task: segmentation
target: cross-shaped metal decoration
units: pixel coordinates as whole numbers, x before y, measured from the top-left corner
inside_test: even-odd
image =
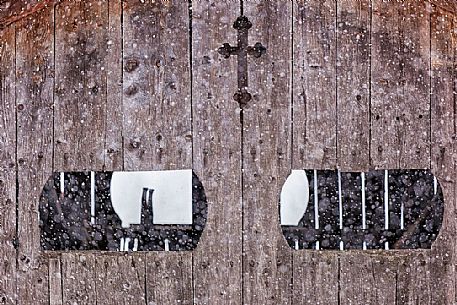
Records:
[[[266,49],[259,41],[253,46],[248,46],[248,30],[253,26],[246,16],[239,16],[232,26],[238,31],[237,42],[237,46],[232,46],[228,43],[224,43],[223,46],[218,49],[218,52],[226,58],[228,58],[232,55],[238,55],[238,91],[234,94],[234,98],[239,104],[242,109],[251,99],[251,94],[247,91],[248,83],[248,77],[247,56],[248,54],[258,58],[266,53]]]

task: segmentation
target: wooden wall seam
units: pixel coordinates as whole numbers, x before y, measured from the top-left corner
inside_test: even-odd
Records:
[[[1,268],[0,283],[0,300],[6,304],[15,304],[17,292],[17,278],[16,274],[17,270],[16,262],[17,252],[14,241],[17,237],[16,219],[17,215],[17,147],[16,116],[15,64],[16,26],[3,30],[0,34],[0,113],[2,119],[0,123],[0,225],[2,228],[0,235],[0,244],[3,250],[0,254],[1,258],[4,263]]]

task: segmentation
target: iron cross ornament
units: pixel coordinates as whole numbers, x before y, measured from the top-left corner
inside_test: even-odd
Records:
[[[248,84],[248,73],[247,60],[248,54],[257,58],[261,57],[262,55],[266,53],[266,49],[259,41],[253,46],[248,46],[248,32],[252,25],[252,24],[247,17],[242,15],[235,20],[233,26],[237,31],[237,46],[232,46],[228,43],[224,43],[223,46],[218,49],[218,53],[224,56],[224,58],[228,58],[232,55],[236,55],[238,58],[238,67],[237,71],[238,75],[238,89],[233,98],[238,102],[241,109],[251,100],[252,96],[247,90]]]

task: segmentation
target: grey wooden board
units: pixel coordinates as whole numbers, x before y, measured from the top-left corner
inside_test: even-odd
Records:
[[[294,251],[293,256],[293,279],[292,304],[339,304],[339,292],[338,288],[339,282],[339,262],[337,253],[328,251],[324,252],[306,250],[304,251]]]
[[[154,2],[137,0],[125,2],[123,32],[124,38],[123,55],[124,71],[123,76],[124,154],[124,162],[126,169],[132,170],[147,169],[172,169],[187,168],[191,166],[192,152],[190,81],[188,4],[181,1],[160,1]]]
[[[108,6],[108,33],[106,61],[106,67],[104,68],[107,72],[106,81],[106,100],[107,106],[106,113],[107,121],[105,125],[105,149],[104,170],[123,170],[123,137],[122,139],[123,123],[122,90],[123,70],[122,65],[123,61],[122,54],[122,0],[110,0]]]
[[[126,1],[113,0],[78,3],[66,1],[58,4],[56,13],[55,93],[52,89],[54,54],[31,51],[31,46],[51,50],[54,13],[50,7],[4,29],[0,35],[0,103],[0,179],[1,233],[2,257],[7,258],[0,277],[0,301],[8,303],[52,304],[122,302],[134,304],[144,300],[161,304],[191,303],[204,304],[225,303],[304,303],[310,300],[338,304],[454,304],[456,299],[455,186],[455,124],[453,88],[455,77],[455,15],[448,4],[430,6],[428,2],[388,3],[372,0],[371,100],[364,100],[367,65],[366,54],[350,47],[356,42],[348,38],[369,26],[364,3],[307,0],[289,3],[244,2],[244,10],[254,24],[250,34],[250,45],[258,41],[268,47],[267,56],[249,60],[249,89],[257,96],[245,114],[243,158],[239,114],[232,96],[236,89],[236,58],[223,59],[216,51],[223,42],[236,43],[233,22],[240,12],[236,3],[193,1],[192,42],[188,36],[189,24],[187,3]],[[50,170],[53,153],[55,170],[101,169],[165,169],[194,167],[202,180],[210,202],[208,225],[197,250],[190,254],[172,254],[122,255],[86,253],[67,253],[50,257],[38,253],[35,191],[20,190],[16,199],[16,165],[19,185],[33,189]],[[277,224],[278,186],[292,168],[333,168],[353,163],[361,168],[368,165],[360,147],[365,147],[367,137],[370,141],[370,167],[391,167],[432,168],[443,186],[446,206],[443,228],[431,251],[330,253],[299,251],[283,250],[284,243]],[[129,71],[136,65],[126,58],[142,54],[158,56],[148,69]],[[289,27],[294,29],[292,86],[288,56],[291,42],[280,44],[289,34]],[[365,107],[351,112],[360,93],[362,106],[369,104],[371,125],[362,133],[361,127],[367,119]],[[109,295],[99,289],[102,275],[122,290]],[[48,98],[55,94],[54,145],[48,129],[51,123]],[[18,200],[19,257],[11,241],[15,237],[15,201]],[[141,83],[145,99],[128,97],[130,84]],[[268,145],[256,142],[259,130],[273,135]],[[128,28],[134,11],[144,17],[136,29]],[[356,27],[340,31],[338,20],[353,20]],[[89,132],[79,120],[84,116],[98,132]],[[46,59],[50,68],[41,70],[45,64],[34,61],[36,54]],[[117,265],[130,275],[126,279],[114,273]],[[137,140],[137,130],[146,130],[146,142]],[[394,45],[390,48],[379,36],[388,34]],[[166,109],[165,118],[158,119],[155,110]],[[84,77],[76,73],[81,62],[85,64]],[[35,30],[25,31],[31,19],[36,21]],[[64,8],[68,4],[75,8],[66,12],[74,17],[64,17]],[[268,222],[254,203],[267,210]],[[349,140],[354,130],[359,132],[360,140]],[[138,114],[145,102],[151,111]],[[161,46],[154,41],[172,42],[176,45]],[[243,246],[241,229],[243,221],[246,234]],[[16,159],[16,127],[18,140],[18,163]],[[409,53],[394,52],[404,46]],[[259,20],[270,11],[270,20]],[[385,121],[375,122],[379,112]],[[157,28],[151,23],[159,15]],[[402,75],[398,59],[404,62]],[[352,77],[338,78],[339,72]],[[41,74],[50,74],[41,83]],[[76,42],[75,54],[69,46]],[[192,58],[192,97],[190,87]],[[84,100],[89,107],[84,115]],[[172,100],[182,101],[172,106]]]
[[[398,303],[403,304],[431,304],[431,295],[435,292],[431,291],[430,272],[430,268],[428,254],[421,251],[409,253],[409,256],[399,262],[397,270],[396,282],[396,298]]]
[[[371,12],[371,0],[344,0],[337,2],[337,35],[336,52],[337,56],[336,69],[337,85],[336,89],[337,95],[337,124],[338,164],[341,170],[360,171],[369,171],[369,159],[370,93],[370,46],[371,26],[370,22]]]
[[[337,47],[336,43],[337,35],[337,4],[333,1],[293,1],[293,8],[293,110],[292,169],[335,169],[337,165],[337,102],[336,95],[337,81],[336,74]],[[337,276],[339,271],[338,257],[319,252],[311,253],[304,251],[293,251],[293,303],[308,302],[324,302],[328,300],[330,304],[338,304],[338,291],[333,287],[338,286],[339,280]],[[308,268],[313,269],[315,272],[308,272]],[[352,126],[352,121],[346,123]]]
[[[55,6],[55,68],[56,72],[54,104],[54,171],[102,170],[104,159],[104,142],[106,118],[106,73],[105,66],[107,35],[108,1],[94,1],[62,1]],[[95,277],[96,279],[95,258],[91,253],[81,254],[76,252],[63,254],[61,260],[63,304],[96,304]]]
[[[442,184],[445,201],[447,204],[444,211],[445,212],[441,231],[430,255],[430,270],[432,297],[432,304],[452,304],[456,299],[456,278],[455,274],[456,262],[455,250],[457,245],[454,236],[456,228],[455,215],[456,209],[455,176],[456,178],[455,160],[454,156],[456,151],[455,142],[456,133],[455,104],[456,57],[457,53],[457,35],[454,30],[457,23],[456,16],[439,7],[432,5],[431,16],[431,135],[431,166],[432,170]]]
[[[430,105],[429,92],[430,80],[429,76],[430,50],[430,29],[429,14],[426,2],[406,2],[395,6],[381,0],[372,0],[371,71],[371,165],[378,168],[426,168],[430,166]]]
[[[54,27],[53,10],[47,9],[38,12],[16,23],[16,83],[17,127],[18,187],[18,240],[19,244],[18,253],[18,269],[17,273],[18,285],[18,293],[24,303],[44,304],[48,303],[48,262],[42,259],[40,252],[40,235],[38,211],[38,200],[42,187],[52,172],[53,138],[52,124],[53,120],[54,57]]]
[[[55,82],[54,135],[54,166],[57,171],[97,170],[103,170],[105,150],[104,146],[107,104],[106,103],[106,71],[110,68],[106,65],[108,34],[108,1],[71,1],[67,0],[57,4],[55,11],[55,35],[56,55],[55,69],[56,78]]]
[[[343,253],[340,257],[340,271],[339,275],[340,281],[339,285],[340,289],[340,304],[386,304],[397,304],[396,292],[397,258],[386,255],[370,255],[366,252],[359,251],[352,253]]]
[[[193,274],[194,304],[242,304],[242,224],[241,151],[241,129],[238,105],[232,97],[238,87],[236,78],[237,62],[236,56],[225,60],[216,50],[225,42],[236,45],[236,31],[232,26],[239,13],[239,7],[230,1],[192,1],[192,68],[193,154],[193,168],[202,181],[208,201],[208,215],[207,224],[194,255]]]
[[[96,268],[96,262],[94,254],[86,254],[74,252],[69,252],[61,254],[62,268],[61,266],[62,278],[63,304],[67,305],[82,304],[93,305],[97,304],[97,300],[96,281],[97,277],[95,272]]]
[[[176,252],[172,253],[150,253],[146,254],[147,261],[146,270],[146,278],[147,300],[146,304],[179,304],[188,305],[193,304],[192,275],[192,259],[189,259],[189,254],[184,252],[180,253]]]
[[[123,305],[146,304],[146,290],[145,273],[149,271],[154,274],[155,270],[146,270],[146,253],[136,253],[134,254],[115,254],[109,255],[101,254],[95,256],[95,270],[96,300],[97,304],[116,304]]]
[[[16,111],[15,98],[15,26],[11,26],[0,33],[0,145],[0,229],[0,245],[1,249],[0,256],[1,261],[5,263],[0,266],[0,301],[6,304],[15,304],[16,294],[16,251],[13,244],[16,234],[16,138],[15,115]]]
[[[292,259],[291,250],[287,245],[279,227],[278,205],[281,188],[290,172],[292,163],[291,142],[291,80],[289,76],[291,72],[290,62],[292,58],[292,2],[254,1],[245,1],[244,12],[254,25],[255,30],[250,31],[249,42],[251,46],[258,42],[262,43],[267,49],[267,53],[259,58],[248,57],[249,88],[253,97],[244,110],[242,143],[243,181],[243,229],[244,233],[243,246],[243,302],[247,304],[290,304],[292,274],[291,265]]]
[[[336,132],[337,128],[336,101],[336,35],[335,31],[336,21],[336,2],[329,0],[324,1],[302,0],[293,2],[293,133],[293,168],[323,169],[335,169],[337,162]]]
[[[187,169],[192,167],[192,131],[190,87],[189,14],[187,2],[177,1],[154,1],[124,1],[123,18],[123,125],[122,132],[124,143],[123,161],[125,170],[156,170]],[[146,270],[152,270],[153,274],[146,273],[146,302],[156,304],[192,304],[193,295],[192,282],[187,280],[192,279],[192,252],[185,252],[178,261],[175,255],[164,255],[160,253],[151,253],[146,256]],[[163,267],[154,269],[154,263],[160,261]],[[170,274],[168,268],[174,270],[176,276]],[[180,288],[169,289],[176,286]]]

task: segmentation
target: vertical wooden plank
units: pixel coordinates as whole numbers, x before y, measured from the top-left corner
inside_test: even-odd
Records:
[[[293,2],[293,118],[292,169],[335,169],[337,164],[337,106],[336,97],[337,79],[335,74],[336,70],[336,50],[337,46],[336,19],[336,1],[326,1],[302,0]],[[339,273],[338,255],[328,255],[321,252],[311,253],[303,251],[293,251],[293,303],[299,304],[303,302],[316,303],[326,303],[328,298],[330,304],[337,303],[338,297]]]
[[[339,266],[338,255],[333,252],[302,251],[299,256],[294,253],[293,276],[293,293],[292,304],[339,304],[339,288],[338,284],[339,280],[338,274]]]
[[[400,304],[406,304],[410,305],[417,304],[431,304],[431,297],[435,292],[431,290],[430,271],[429,253],[420,250],[418,251],[409,251],[408,256],[403,259],[399,260],[397,272],[397,283],[396,287],[397,301]]]
[[[16,250],[14,246],[14,240],[16,237],[16,126],[16,107],[15,102],[16,98],[15,87],[15,26],[11,26],[0,32],[0,229],[0,246],[2,250],[0,253],[0,260],[5,263],[0,266],[0,301],[6,304],[16,304],[17,297],[16,292]]]
[[[373,0],[372,27],[372,47],[371,90],[372,94],[371,109],[371,163],[374,167],[383,168],[428,168],[430,164],[430,101],[429,91],[430,81],[429,71],[430,67],[430,22],[429,5],[425,2],[403,2],[392,5],[383,1]],[[430,303],[430,294],[429,283],[425,279],[430,271],[428,267],[428,257],[422,259],[413,254],[400,263],[397,272],[397,301],[404,304]]]
[[[56,257],[49,258],[48,263],[48,267],[49,271],[48,275],[49,287],[49,305],[63,305],[63,297],[62,282],[61,263],[60,256]]]
[[[293,49],[293,142],[293,168],[335,169],[337,152],[336,145],[336,117],[336,79],[335,75],[336,63],[336,35],[335,30],[336,16],[336,8],[335,1],[328,0],[324,1],[302,0],[293,2],[293,37],[294,42]]]
[[[18,174],[18,239],[19,243],[18,254],[18,295],[22,303],[46,304],[49,302],[48,277],[48,264],[46,260],[40,253],[40,238],[38,208],[39,197],[43,186],[52,172],[53,132],[52,128],[53,114],[54,60],[54,28],[53,7],[38,12],[18,22],[17,26],[16,57],[17,124]]]
[[[249,45],[261,42],[268,50],[261,58],[248,57],[249,90],[253,96],[243,111],[244,115],[243,128],[243,231],[245,235],[243,242],[244,255],[243,274],[243,302],[247,304],[290,304],[292,295],[291,291],[292,271],[292,252],[281,233],[279,226],[278,206],[280,190],[291,170],[291,76],[292,42],[291,38],[292,20],[292,2],[282,2],[246,1],[244,4],[245,14],[251,21],[255,30],[250,30]]]
[[[85,254],[74,252],[64,252],[61,257],[62,262],[63,292],[63,304],[67,305],[80,304],[97,305],[96,294],[97,296],[95,279],[97,278],[97,274],[94,271],[96,267],[95,264],[95,257],[91,254]]]
[[[373,0],[372,27],[372,47],[371,90],[372,94],[371,107],[371,165],[378,168],[427,168],[430,164],[430,102],[429,97],[430,31],[429,13],[426,2],[398,2],[394,4],[380,0]]]
[[[96,257],[96,276],[95,280],[96,284],[96,299],[97,304],[117,304],[121,305],[128,304],[146,304],[145,283],[145,271],[144,255],[130,254],[121,255],[100,253]]]
[[[106,70],[106,112],[104,145],[105,149],[104,170],[111,171],[122,171],[124,166],[123,157],[123,141],[122,134],[123,126],[122,83],[123,79],[122,36],[122,0],[117,0],[108,1],[106,53],[104,70]],[[114,255],[102,253],[95,256],[95,278],[97,304],[146,304],[145,265],[145,256],[142,252],[131,255]],[[106,289],[108,283],[111,289]]]
[[[55,139],[54,162],[56,171],[103,170],[108,166],[108,170],[121,169],[122,164],[117,147],[121,146],[119,132],[122,122],[119,118],[120,98],[121,48],[120,39],[121,19],[120,3],[114,1],[110,7],[108,1],[89,0],[91,1],[63,1],[56,6],[56,69],[55,122],[54,127]],[[95,279],[99,270],[96,263],[97,257],[93,254],[80,254],[74,252],[62,255],[63,295],[63,304],[70,304],[77,302],[88,304],[96,304],[96,292],[98,283]],[[134,274],[128,272],[125,276],[129,281]],[[118,274],[113,272],[113,279]]]
[[[106,110],[105,129],[105,141],[104,146],[106,150],[105,154],[104,165],[105,170],[123,170],[123,140],[122,136],[123,120],[122,91],[122,79],[123,74],[122,61],[122,0],[108,0],[108,35],[106,43],[107,45],[106,64],[103,68],[107,71],[106,98],[106,102],[107,106]]]
[[[233,46],[237,44],[236,31],[232,26],[239,14],[239,7],[232,2],[211,0],[212,1],[192,1],[192,58],[193,80],[192,84],[194,169],[201,180],[208,200],[208,218],[206,227],[194,255],[194,304],[242,304],[242,200],[241,177],[241,130],[238,104],[232,98],[237,89],[237,59],[234,55],[228,59],[223,58],[216,50],[226,42]]]
[[[161,300],[161,303],[156,304],[178,304],[189,305],[193,304],[193,292],[190,286],[192,282],[192,261],[187,253],[182,252],[182,253],[175,252],[173,253],[148,253],[147,255],[148,263],[146,269],[147,276],[150,283],[161,283],[160,286],[154,289],[148,289],[148,299],[155,300]]]
[[[456,249],[455,232],[457,225],[455,215],[457,209],[456,204],[456,184],[455,154],[456,120],[455,115],[456,103],[455,94],[457,77],[456,68],[457,42],[457,34],[455,30],[457,23],[457,16],[438,7],[432,7],[431,22],[431,122],[431,163],[432,171],[438,179],[443,190],[445,207],[443,223],[439,235],[432,248],[432,252],[430,256],[431,283],[432,297],[432,304],[451,304],[457,300],[456,273]]]
[[[340,295],[339,304],[349,304],[354,305],[358,304],[362,305],[367,304],[381,304],[385,305],[396,304],[405,304],[403,303],[397,303],[396,293],[397,259],[398,254],[388,255],[370,255],[360,252],[347,252],[341,254],[340,263]]]
[[[123,86],[124,128],[125,166],[127,170],[152,169],[167,169],[190,168],[192,160],[190,81],[189,46],[189,32],[188,6],[187,2],[167,1],[154,2],[136,0],[125,3],[124,13],[124,69]]]
[[[93,0],[87,1],[67,1],[60,2],[56,7],[56,28],[55,32],[56,60],[55,115],[54,131],[55,135],[54,156],[55,170],[75,171],[80,170],[102,170],[104,164],[105,146],[106,102],[106,71],[111,68],[106,65],[108,34],[108,5],[106,0],[100,1]]]
[[[157,1],[157,2],[133,0],[124,3],[123,18],[123,115],[124,158],[124,170],[157,170],[184,169],[192,167],[192,147],[190,81],[189,38],[189,18],[188,3],[180,1]],[[192,253],[187,252],[178,257],[170,253],[150,253],[145,256],[146,269],[153,273],[146,272],[146,303],[169,304],[188,304],[192,302]],[[160,261],[165,267],[160,269],[155,267],[155,261]],[[175,274],[170,274],[168,269],[176,270]],[[174,289],[169,287],[181,287]]]
[[[354,0],[337,1],[337,60],[336,64],[337,86],[337,130],[338,164],[343,171],[368,171],[369,167],[370,105],[369,79],[370,67],[370,23],[371,13],[369,0],[358,1]]]

